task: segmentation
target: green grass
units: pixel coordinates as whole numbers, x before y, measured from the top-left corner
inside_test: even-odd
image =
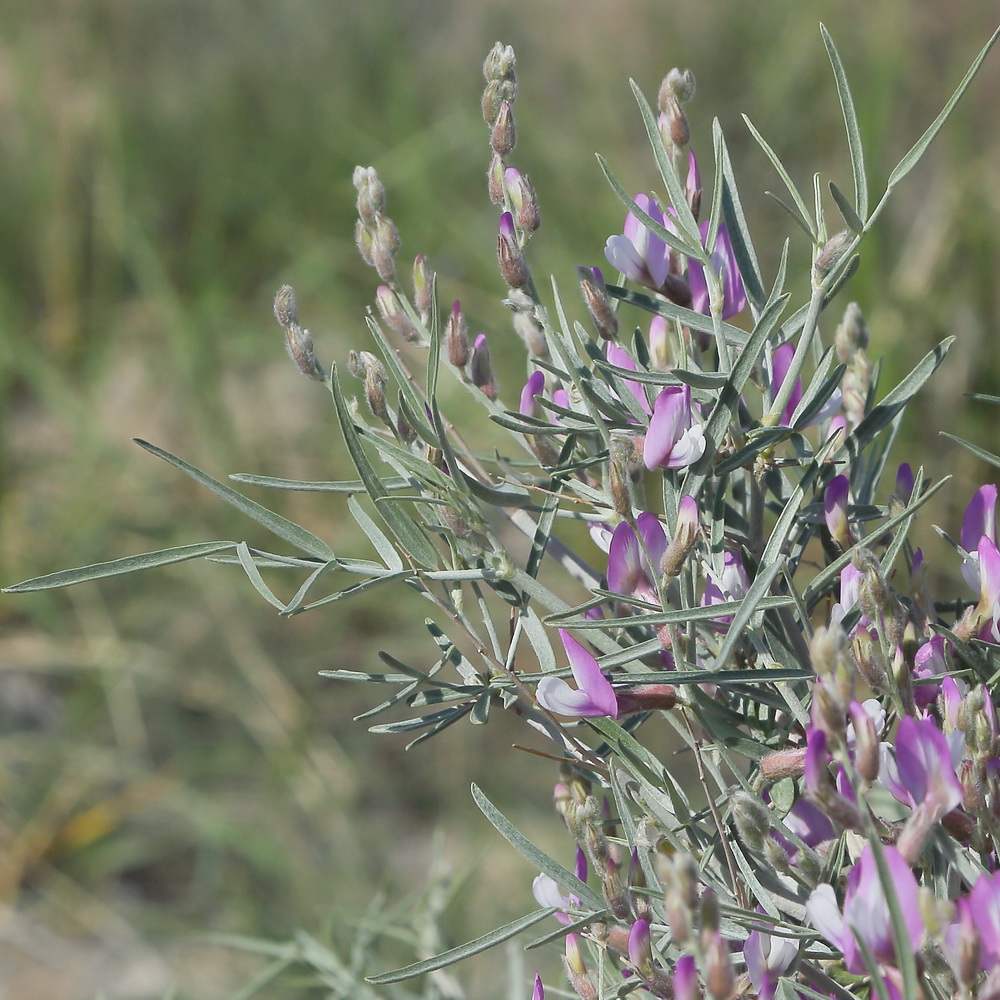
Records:
[[[461,299],[474,331],[489,330],[505,398],[512,401],[523,377],[522,354],[497,299],[494,210],[484,195],[488,137],[479,112],[481,58],[497,36],[516,45],[521,85],[515,163],[530,174],[541,198],[543,226],[532,246],[534,268],[572,290],[575,264],[601,264],[603,243],[623,217],[591,154],[601,151],[630,191],[651,188],[655,175],[626,79],[633,75],[650,96],[671,65],[690,66],[700,82],[690,121],[707,174],[711,117],[724,126],[767,275],[789,225],[762,192],[779,184],[738,118],[745,110],[806,189],[813,169],[851,187],[836,95],[815,20],[822,13],[843,55],[861,117],[872,191],[933,116],[995,24],[993,3],[965,4],[961,30],[902,0],[865,5],[727,4],[412,3],[54,2],[5,5],[0,67],[0,393],[0,578],[4,584],[68,566],[206,538],[260,539],[259,531],[128,442],[140,435],[220,476],[237,471],[320,479],[352,476],[328,398],[289,366],[269,306],[276,287],[290,281],[325,364],[365,342],[363,315],[377,284],[353,249],[353,165],[372,163],[380,170],[407,257],[425,251],[441,274],[441,302]],[[525,734],[511,722],[475,731],[463,725],[407,756],[398,737],[371,737],[351,717],[373,704],[373,693],[318,680],[317,669],[374,664],[377,648],[409,652],[425,610],[406,594],[280,621],[232,568],[184,564],[143,577],[0,603],[1,898],[16,914],[0,934],[0,961],[12,969],[9,997],[111,995],[140,966],[148,984],[122,996],[160,996],[172,981],[186,998],[229,997],[259,966],[195,937],[217,931],[279,939],[351,924],[381,888],[395,901],[426,885],[434,829],[443,828],[455,870],[474,869],[473,885],[442,916],[449,944],[523,912],[533,874],[489,831],[467,795],[472,780],[568,861],[570,846],[547,802],[553,774],[494,762]],[[959,402],[961,391],[1000,391],[996,102],[1000,65],[995,52],[965,102],[882,220],[851,289],[872,324],[872,352],[897,376],[946,333],[961,342],[903,435],[912,446],[927,445],[925,418],[995,449],[984,409]],[[365,554],[339,500],[284,495],[278,507],[344,552]],[[929,468],[965,479],[934,519],[945,525],[989,471],[947,449]],[[319,996],[315,978],[294,975],[261,996]]]

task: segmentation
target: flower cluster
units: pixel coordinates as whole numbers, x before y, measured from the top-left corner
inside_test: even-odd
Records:
[[[540,910],[452,951],[371,981],[391,982],[433,970],[555,916],[566,982],[581,1000],[641,991],[664,1000],[795,997],[945,998],[1000,997],[1000,727],[997,716],[1000,574],[996,484],[977,489],[934,577],[964,577],[964,594],[933,596],[916,515],[937,490],[915,459],[891,472],[888,450],[905,408],[945,359],[951,340],[941,343],[892,388],[877,387],[869,327],[853,302],[833,332],[823,330],[834,299],[859,263],[857,249],[890,194],[944,122],[943,114],[890,175],[883,199],[871,210],[855,109],[836,48],[825,31],[856,177],[854,202],[830,184],[843,227],[816,197],[814,218],[783,167],[795,219],[812,241],[808,281],[789,282],[786,254],[772,277],[762,274],[723,134],[713,135],[715,182],[707,205],[685,110],[696,89],[689,71],[671,70],[653,108],[637,93],[666,200],[618,190],[628,213],[603,250],[617,284],[591,262],[579,266],[579,323],[570,302],[538,292],[527,250],[541,219],[537,192],[510,159],[516,147],[514,50],[498,43],[487,56],[482,107],[489,133],[488,195],[498,211],[496,252],[506,322],[473,336],[459,301],[441,311],[428,255],[415,256],[410,294],[400,277],[401,236],[387,214],[385,188],[373,167],[356,168],[358,250],[380,281],[367,321],[375,343],[347,357],[365,406],[349,397],[337,368],[323,369],[288,286],[279,291],[274,311],[298,371],[328,387],[358,480],[317,483],[242,477],[253,485],[348,494],[346,510],[370,544],[367,558],[337,554],[323,539],[151,444],[145,447],[260,522],[296,553],[271,553],[231,541],[179,547],[39,578],[14,589],[41,589],[206,555],[238,567],[263,597],[287,616],[399,581],[420,592],[433,609],[428,664],[382,654],[391,674],[340,668],[327,676],[399,688],[368,715],[405,708],[416,714],[372,727],[378,732],[416,734],[411,746],[466,718],[481,726],[497,711],[512,711],[540,743],[525,760],[560,767],[554,800],[576,856],[573,872],[529,843],[477,787],[476,805],[541,870],[532,887]],[[490,351],[521,351],[508,326],[524,345],[524,388],[505,400]],[[493,434],[486,445],[476,439],[476,421],[439,388],[447,376],[466,389]],[[303,575],[288,601],[277,596],[263,572]]]

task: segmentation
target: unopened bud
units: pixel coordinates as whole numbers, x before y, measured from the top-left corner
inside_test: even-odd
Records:
[[[468,326],[460,308],[460,302],[456,300],[448,320],[445,333],[445,342],[448,358],[451,364],[460,369],[464,369],[470,358],[470,346],[468,338]]]
[[[508,100],[502,100],[495,120],[492,125],[490,143],[492,149],[497,156],[505,157],[511,153],[516,145],[516,129],[511,105]]]
[[[758,852],[763,851],[771,828],[771,812],[760,799],[746,792],[737,792],[732,801],[732,816],[740,837],[751,850]]]
[[[487,124],[492,126],[497,119],[503,102],[513,103],[517,95],[517,84],[515,70],[516,61],[514,51],[511,46],[497,42],[487,55],[483,69],[486,84],[482,101],[483,116]]]
[[[571,933],[566,935],[564,965],[571,984],[581,1000],[597,1000],[598,993],[586,970],[581,952],[577,935]]]
[[[817,627],[810,642],[810,656],[813,667],[818,677],[825,678],[833,675],[840,663],[846,639],[845,632],[836,624],[829,627],[821,626]]]
[[[662,569],[665,575],[672,577],[678,576],[697,539],[700,528],[697,501],[691,495],[684,495],[678,506],[678,516],[673,537],[662,558]]]
[[[297,306],[293,288],[287,284],[280,287],[275,297],[274,306],[274,313],[277,321],[283,329],[287,328],[298,323]]]
[[[404,309],[395,291],[385,285],[380,285],[376,292],[376,303],[380,313],[388,326],[406,341],[411,342],[417,342],[420,338],[418,330],[410,317]]]
[[[858,350],[866,350],[870,341],[870,331],[859,306],[854,302],[850,302],[846,308],[843,319],[837,328],[834,340],[839,361],[849,363]]]
[[[297,308],[292,287],[284,284],[277,293],[274,304],[274,314],[285,335],[286,350],[301,374],[317,381],[326,382],[326,374],[314,352],[312,339],[308,330],[302,329],[297,322]]]
[[[869,686],[876,690],[883,691],[887,689],[888,673],[887,665],[878,642],[873,641],[867,629],[859,629],[852,638],[852,647],[859,672]]]
[[[511,80],[515,78],[516,57],[513,47],[497,41],[491,48],[484,61],[483,71],[486,81],[500,80],[505,79]]]
[[[348,356],[348,369],[350,373],[364,381],[366,400],[373,415],[384,423],[391,426],[386,401],[387,374],[384,366],[380,359],[370,352],[351,350]]]
[[[357,247],[360,255],[365,264],[371,267],[375,266],[373,251],[373,233],[360,219],[356,222],[355,229],[355,238]]]
[[[551,357],[545,332],[535,317],[534,304],[525,292],[518,290],[511,290],[509,295],[503,301],[513,312],[512,324],[516,333],[525,344],[529,354],[534,358],[545,360]]]
[[[629,961],[640,977],[647,979],[651,976],[654,967],[653,962],[649,921],[640,919],[633,922],[629,935],[627,949]]]
[[[479,334],[475,339],[472,352],[469,375],[470,381],[486,395],[490,400],[496,400],[498,389],[485,334]]]
[[[501,217],[499,229],[497,248],[499,268],[502,277],[511,288],[522,289],[530,284],[530,271],[525,256],[519,245],[511,213],[505,212]]]
[[[762,852],[769,867],[782,874],[790,874],[792,869],[788,854],[784,847],[772,837],[765,838]]]
[[[356,166],[353,173],[353,184],[357,191],[357,209],[360,219],[366,226],[373,227],[377,217],[385,211],[385,191],[376,171],[373,167]]]
[[[372,231],[371,254],[374,268],[383,282],[391,283],[395,281],[396,274],[395,255],[401,245],[398,230],[388,217],[379,216]]]
[[[580,279],[580,287],[586,305],[601,338],[607,340],[617,340],[619,328],[619,322],[610,298],[601,269],[594,267],[577,267],[577,273]]]
[[[658,96],[658,106],[660,111],[666,111],[669,100],[675,100],[683,105],[693,99],[696,91],[696,81],[692,72],[688,69],[672,68],[662,82]]]
[[[849,713],[853,727],[855,750],[854,755],[857,772],[863,780],[870,783],[875,781],[878,776],[880,763],[880,744],[874,721],[861,704],[855,700],[849,707]]]
[[[717,931],[711,937],[705,951],[705,964],[704,979],[708,996],[715,1000],[729,1000],[734,996],[736,989],[736,978],[729,946]]]
[[[630,431],[612,431],[607,486],[615,511],[623,518],[631,515],[633,504],[633,488],[631,468],[635,446],[634,436]]]
[[[514,168],[509,168],[504,172],[505,184],[510,200],[518,227],[523,231],[530,233],[538,229],[540,224],[540,216],[537,195],[527,176]]]
[[[814,270],[817,277],[821,279],[827,275],[833,269],[843,256],[852,241],[852,233],[848,230],[844,230],[831,237],[816,257],[814,264]]]
[[[427,262],[425,255],[419,253],[414,261],[413,281],[414,291],[414,306],[426,327],[429,323],[433,309],[436,290],[436,275]]]

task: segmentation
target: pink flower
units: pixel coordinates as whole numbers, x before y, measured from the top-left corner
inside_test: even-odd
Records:
[[[595,657],[565,630],[560,629],[559,634],[570,662],[572,672],[578,686],[576,690],[561,678],[544,677],[537,683],[536,698],[545,709],[559,715],[583,717],[616,717],[618,713],[618,703],[613,687],[602,673]]]
[[[609,549],[607,576],[609,590],[625,596],[633,596],[643,600],[658,603],[656,582],[660,574],[660,566],[666,547],[666,536],[659,519],[651,512],[642,512],[636,520],[637,533],[628,522],[622,521],[614,530]]]
[[[672,469],[690,466],[703,455],[706,445],[703,426],[693,418],[690,386],[666,386],[657,397],[644,443],[643,460],[649,471],[657,468]]]

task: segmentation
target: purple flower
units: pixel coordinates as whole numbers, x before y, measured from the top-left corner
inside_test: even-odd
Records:
[[[544,989],[540,975],[535,973],[534,984],[532,995],[532,1000],[544,1000]]]
[[[987,484],[977,490],[964,513],[960,536],[961,545],[970,555],[977,547],[980,539],[984,534],[992,540],[996,541],[995,517],[997,498],[997,485]]]
[[[574,921],[565,911],[577,909],[581,906],[579,897],[572,894],[563,894],[558,885],[550,876],[540,873],[532,882],[532,894],[541,907],[555,907],[561,911],[554,915],[559,922],[568,925]],[[582,881],[586,881],[587,875],[587,863],[586,856],[582,849],[578,847],[575,868],[575,873]]]
[[[904,503],[909,504],[914,486],[914,476],[911,466],[907,463],[902,463],[898,469],[896,478],[895,489],[896,494]]]
[[[642,512],[636,520],[637,533],[628,522],[623,521],[614,529],[609,549],[607,576],[609,590],[625,596],[633,596],[645,601],[658,603],[656,582],[660,574],[660,566],[666,547],[666,536],[659,519],[651,512]]]
[[[771,363],[772,367],[771,394],[776,396],[786,379],[796,348],[791,342],[785,342],[774,350]],[[802,398],[803,390],[801,376],[796,380],[792,393],[779,420],[780,426],[791,426],[793,415]],[[816,424],[834,416],[842,404],[842,394],[840,390],[836,390],[821,410],[812,420],[810,424]]]
[[[710,568],[706,568],[705,575],[706,585],[700,602],[701,606],[709,606],[738,600],[745,596],[750,586],[750,582],[740,554],[736,551],[726,550],[723,557],[723,571],[717,578]]]
[[[916,720],[906,715],[900,722],[895,741],[895,773],[888,767],[880,777],[897,800],[914,808],[923,805],[939,818],[961,803],[963,796],[962,787],[955,773],[948,741],[931,718]]]
[[[618,713],[617,699],[612,686],[602,673],[595,657],[565,630],[560,629],[559,634],[570,662],[572,672],[578,686],[576,691],[563,679],[547,676],[539,681],[536,690],[537,702],[549,711],[561,715],[583,717],[616,717]]]
[[[673,983],[675,1000],[693,1000],[700,995],[698,989],[698,980],[696,963],[694,957],[690,955],[683,955],[675,962]]]
[[[520,395],[519,411],[523,416],[540,417],[540,408],[535,397],[542,395],[545,387],[545,376],[542,371],[536,370],[529,377]]]
[[[913,678],[917,679],[941,677],[947,673],[948,663],[946,652],[949,643],[942,635],[934,635],[917,650],[914,659]],[[936,699],[941,690],[941,683],[914,685],[914,697],[918,708],[924,709]]]
[[[835,891],[831,885],[822,884],[814,890],[806,904],[806,912],[812,924],[828,941],[842,952],[847,970],[855,974],[862,974],[868,971],[857,942],[863,940],[879,963],[895,967],[897,958],[885,888],[882,884],[871,846],[867,845],[848,876],[843,912],[837,907]],[[893,846],[883,848],[885,861],[909,938],[908,944],[914,953],[918,950],[925,929],[918,904],[918,886],[910,867]]]
[[[977,881],[966,898],[958,902],[960,912],[967,911],[968,919],[978,932],[980,948],[980,963],[982,970],[989,971],[1000,965],[1000,872],[989,875],[983,874]]]
[[[647,977],[651,974],[653,967],[650,932],[650,925],[647,920],[639,919],[633,923],[629,933],[627,949],[630,963],[643,977]]]
[[[986,620],[979,633],[979,638],[994,643],[1000,642],[1000,630],[997,625],[1000,620],[1000,553],[994,541],[984,533],[979,540],[976,555],[979,580],[980,600],[975,610],[981,621]]]
[[[721,277],[723,290],[722,318],[727,319],[741,312],[746,307],[746,294],[725,223],[720,223],[716,241],[710,255],[713,270]],[[709,295],[703,267],[699,261],[688,259],[688,277],[692,298],[692,310],[710,315]],[[702,222],[699,227],[703,247],[711,225],[707,222]]]
[[[706,445],[703,426],[693,418],[690,386],[666,386],[657,396],[643,448],[643,460],[648,470],[684,468],[691,465],[703,455]]]
[[[784,938],[778,938],[754,929],[748,936],[744,943],[743,954],[749,976],[760,1000],[773,1000],[777,986],[778,979],[787,969],[798,954],[798,948],[794,941]]]
[[[840,474],[829,482],[824,493],[824,519],[831,536],[841,549],[847,549],[855,542],[848,523],[848,504],[850,485],[848,477]]]
[[[670,258],[670,248],[630,212],[626,216],[622,234],[610,236],[606,242],[605,253],[607,260],[633,282],[658,290],[663,286],[669,270]],[[675,228],[667,220],[656,201],[645,194],[638,194],[635,198],[636,205],[668,230]]]
[[[654,315],[650,321],[648,335],[648,345],[651,364],[653,368],[663,371],[670,369],[668,330],[665,318],[659,315]]]

